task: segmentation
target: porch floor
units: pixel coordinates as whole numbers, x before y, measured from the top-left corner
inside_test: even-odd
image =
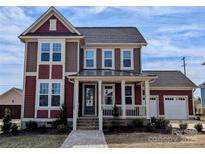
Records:
[[[105,137],[103,131],[95,130],[75,130],[77,131],[72,131],[66,139],[61,147],[62,148],[107,148],[108,146],[106,142]]]

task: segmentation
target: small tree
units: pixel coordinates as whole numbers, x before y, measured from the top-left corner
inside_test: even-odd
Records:
[[[57,128],[58,125],[62,125],[62,124],[66,126],[67,126],[67,113],[66,115],[67,111],[65,105],[62,105],[60,109],[60,113],[59,118],[55,121],[53,123],[53,127],[56,128]]]
[[[11,119],[12,121],[11,117],[11,113],[10,109],[6,108],[5,108],[3,120],[3,124],[2,129],[3,133],[7,134],[10,133],[11,127],[12,126]]]

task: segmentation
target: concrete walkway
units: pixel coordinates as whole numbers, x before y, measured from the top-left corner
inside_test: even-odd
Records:
[[[72,131],[68,136],[62,145],[61,148],[107,148],[108,146],[105,139],[104,133],[102,131],[94,130],[78,130],[76,131]]]

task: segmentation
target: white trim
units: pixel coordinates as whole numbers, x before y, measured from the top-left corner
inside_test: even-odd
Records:
[[[128,49],[130,48],[124,49],[126,48],[121,48],[120,54],[120,58],[121,70],[133,70],[134,68],[134,59],[133,52],[134,52],[133,48]],[[131,67],[124,67],[123,64],[123,52],[126,51],[130,51],[131,55]]]
[[[82,83],[83,90],[82,95],[83,95],[82,98],[82,116],[97,116],[97,83]],[[84,105],[85,101],[84,103],[85,99],[85,90],[84,92],[85,89],[85,85],[94,85],[95,87],[95,114],[93,115],[84,114]]]
[[[125,84],[125,88],[126,86],[131,86],[131,89],[132,89],[132,96],[126,96],[126,94],[125,94],[125,98],[127,97],[131,97],[132,98],[132,104],[126,104],[126,99],[125,99],[125,106],[132,106],[135,105],[135,89],[134,89],[134,84]],[[126,92],[125,92],[126,93]]]
[[[81,35],[81,33],[66,19],[61,13],[60,15],[60,11],[59,13],[56,8],[52,6],[53,7],[51,7],[39,18],[28,28],[21,34],[24,35],[31,31],[32,31],[33,27],[34,28],[33,32],[34,31],[40,26],[53,15],[55,14],[56,18],[60,20],[59,21],[63,23],[70,31],[71,29],[71,32],[75,32],[79,35]],[[50,12],[51,14],[47,17],[46,17]],[[52,11],[55,13],[51,13]],[[39,26],[36,25],[39,24]]]
[[[102,105],[105,106],[114,106],[115,104],[115,84],[102,84],[103,89],[102,87],[103,90],[102,91]],[[112,95],[113,99],[113,104],[111,105],[106,105],[105,102],[105,95],[104,94],[105,86],[112,86],[113,92],[113,97]]]
[[[88,48],[84,50],[84,69],[96,69],[96,49],[90,49]],[[89,51],[90,51],[94,53],[93,62],[94,60],[93,64],[94,62],[94,66],[92,67],[87,67],[86,64],[86,52]]]
[[[114,69],[115,67],[115,56],[114,49],[102,49],[102,68],[105,69]],[[105,51],[111,51],[112,55],[112,59],[111,57],[112,63],[112,67],[105,67],[105,62],[104,64],[105,60],[105,59],[104,55]]]
[[[50,19],[49,22],[49,31],[56,31],[57,27],[57,20],[55,19]]]
[[[103,118],[102,103],[102,82],[100,79],[98,82],[98,110],[99,124],[99,130],[103,131],[102,130],[103,128]]]
[[[145,96],[146,110],[146,118],[149,119],[150,119],[150,109],[149,111],[150,105],[149,106],[150,102],[150,86],[149,81],[145,81]]]
[[[25,72],[25,76],[37,76],[37,72]],[[36,65],[36,67],[37,67],[37,66]]]
[[[150,90],[193,90],[193,87],[150,87]]]
[[[122,108],[122,119],[125,119],[126,118],[126,114],[125,101],[125,82],[123,79],[121,82],[121,94]]]
[[[163,95],[163,103],[165,104],[165,101],[167,100],[165,100],[167,97],[172,98],[177,98],[181,97],[186,99],[186,117],[188,120],[189,116],[189,100],[187,95]],[[165,105],[164,106],[164,118],[165,116]],[[194,107],[193,106],[193,108],[194,108]]]

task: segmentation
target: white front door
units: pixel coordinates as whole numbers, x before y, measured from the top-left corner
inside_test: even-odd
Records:
[[[164,108],[165,118],[168,119],[187,119],[188,117],[188,111],[187,107],[188,103],[188,98],[185,96],[165,96],[164,99]]]

